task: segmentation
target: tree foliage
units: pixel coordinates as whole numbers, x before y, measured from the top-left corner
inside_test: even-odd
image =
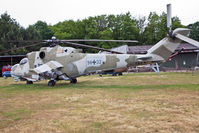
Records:
[[[168,34],[168,30],[169,30],[167,27],[167,17],[166,13],[163,12],[161,15],[159,15],[155,12],[151,12],[148,17],[148,23],[145,29],[143,34],[144,38],[143,43],[149,45],[153,45],[155,44],[163,38]],[[172,28],[173,30],[177,28],[186,27],[182,25],[178,17],[173,17],[172,20]]]
[[[3,50],[12,49],[19,46],[19,44],[9,43],[5,41],[9,40],[23,40],[23,36],[22,32],[25,30],[16,22],[16,20],[12,18],[6,13],[5,13],[1,15],[0,20],[0,49]],[[17,52],[13,51],[11,52],[14,54]],[[21,53],[21,50],[20,51]]]
[[[198,41],[199,41],[199,21],[195,22],[194,24],[190,24],[189,27],[191,30],[190,34],[190,38],[194,39]]]
[[[49,25],[45,22],[41,21],[37,21],[34,25],[30,25],[26,28],[21,27],[16,21],[16,20],[12,18],[6,13],[2,14],[0,18],[0,50],[12,49],[24,45],[29,45],[25,44],[8,43],[4,40],[36,40],[49,39],[53,36],[57,37],[57,39],[104,39],[109,40],[107,39],[118,40],[137,40],[140,42],[137,44],[153,45],[159,41],[166,36],[168,32],[168,28],[166,26],[166,12],[159,15],[155,12],[151,12],[148,17],[143,17],[135,18],[131,16],[130,12],[128,12],[124,14],[114,15],[103,15],[85,18],[85,19],[76,21],[72,20],[68,20],[58,23],[54,25]],[[100,42],[96,43],[92,42],[87,42],[86,44],[90,45],[94,45],[100,47],[107,48],[107,49],[121,45],[123,43],[119,43],[109,42],[110,43]],[[199,22],[193,23],[195,24],[190,25],[191,31],[190,37],[194,39],[199,40]],[[38,50],[40,46],[36,46],[38,47],[25,48],[21,50],[13,50],[10,54],[24,54],[30,51],[34,50]],[[181,27],[186,27],[181,24],[179,17],[172,17],[172,27],[173,29]],[[82,42],[80,43],[86,43]]]
[[[39,32],[34,26],[30,26],[27,28],[26,29],[20,26],[15,19],[11,18],[7,13],[5,13],[1,15],[0,20],[0,50],[2,51],[11,49],[12,50],[11,53],[3,53],[6,54],[24,54],[30,51],[35,49],[36,48],[32,48],[28,50],[26,48],[22,48],[20,49],[14,50],[15,48],[24,46],[29,44],[23,43],[8,43],[8,41],[14,41],[31,40],[37,40],[41,39],[41,36]]]
[[[40,37],[42,38],[40,39],[49,39],[55,34],[53,32],[47,24],[46,22],[41,21],[37,21],[33,26],[34,29],[38,31],[36,32],[38,32]]]

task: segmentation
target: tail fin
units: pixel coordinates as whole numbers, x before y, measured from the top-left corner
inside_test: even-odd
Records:
[[[176,49],[180,44],[183,41],[179,40],[181,39],[175,38],[175,34],[179,34],[183,35],[188,36],[190,30],[188,29],[183,28],[179,28],[173,31],[173,33],[174,37],[172,37],[168,36],[163,39],[160,41],[147,51],[147,54],[154,55],[158,56],[162,60],[167,61],[169,57]]]

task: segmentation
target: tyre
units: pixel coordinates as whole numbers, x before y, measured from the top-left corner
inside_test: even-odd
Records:
[[[74,83],[77,83],[77,79],[72,79],[71,78],[70,83],[76,84]]]
[[[31,81],[26,81],[26,84],[33,84],[33,82]]]
[[[117,73],[113,73],[112,76],[117,76]]]
[[[52,87],[56,85],[56,82],[54,80],[50,80],[48,83],[48,86],[52,86]]]
[[[121,76],[124,74],[121,72],[119,72],[118,75]]]

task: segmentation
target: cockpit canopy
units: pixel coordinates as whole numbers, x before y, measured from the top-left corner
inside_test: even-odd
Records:
[[[22,65],[27,63],[28,62],[28,58],[23,58],[20,62],[19,64]]]

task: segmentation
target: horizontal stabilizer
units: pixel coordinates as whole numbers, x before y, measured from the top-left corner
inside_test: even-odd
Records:
[[[191,44],[197,47],[199,47],[199,42],[185,36],[180,34],[175,34],[175,37],[181,40]]]
[[[33,71],[37,73],[38,74],[39,74],[49,71],[57,69],[63,67],[63,65],[56,61],[51,61],[47,62],[47,63],[42,65],[38,67],[33,69]]]

